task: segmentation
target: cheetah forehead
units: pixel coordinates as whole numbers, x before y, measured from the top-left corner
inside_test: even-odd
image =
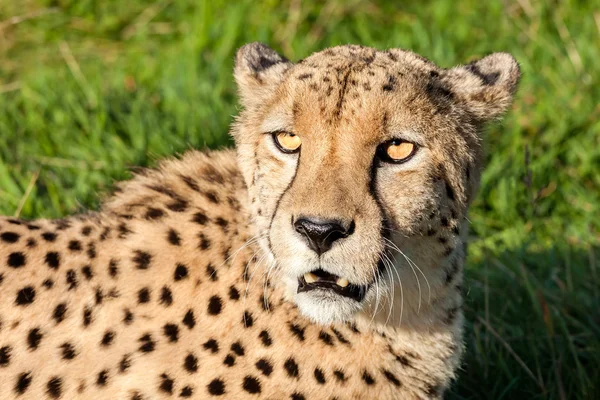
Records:
[[[339,107],[331,111],[337,113],[348,97],[357,99],[362,96],[377,97],[383,103],[388,102],[390,97],[408,96],[412,102],[419,96],[427,98],[436,113],[449,114],[453,119],[463,115],[469,122],[483,122],[501,116],[509,106],[519,81],[520,73],[518,62],[508,53],[495,53],[474,62],[448,69],[438,67],[433,62],[413,52],[401,49],[390,49],[383,51],[372,48],[354,45],[344,45],[322,50],[294,63],[263,44],[252,43],[240,48],[236,58],[235,77],[238,84],[242,105],[247,109],[260,109],[283,102],[284,97],[305,96],[303,89],[319,93],[319,103],[328,97],[334,97]]]

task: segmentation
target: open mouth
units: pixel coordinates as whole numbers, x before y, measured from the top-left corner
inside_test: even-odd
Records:
[[[347,297],[359,302],[363,300],[367,291],[368,287],[367,285],[358,285],[352,284],[345,278],[331,274],[321,269],[319,269],[305,274],[298,278],[298,293],[307,292],[317,289],[330,290],[341,296]]]

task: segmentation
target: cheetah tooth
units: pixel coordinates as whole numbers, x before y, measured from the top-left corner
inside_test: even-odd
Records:
[[[349,281],[345,278],[339,278],[336,283],[337,285],[342,287],[344,288],[348,286],[349,285]]]
[[[312,283],[316,282],[320,279],[314,274],[309,272],[309,273],[304,274],[304,278],[306,282],[307,283],[309,284]]]

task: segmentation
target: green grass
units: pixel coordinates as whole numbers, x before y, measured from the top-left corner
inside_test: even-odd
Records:
[[[524,75],[514,108],[503,122],[490,127],[485,137],[488,156],[480,194],[470,215],[472,234],[467,280],[467,354],[463,370],[449,397],[459,399],[583,399],[600,398],[600,62],[600,9],[595,1],[469,0],[419,1],[398,7],[397,2],[344,0],[318,2],[163,0],[150,3],[140,0],[7,0],[0,2],[0,213],[25,217],[57,217],[98,206],[99,200],[115,181],[129,177],[128,167],[153,164],[156,159],[189,149],[232,145],[226,133],[237,108],[231,69],[235,49],[248,41],[261,40],[295,60],[328,46],[346,43],[411,49],[447,67],[496,51],[510,51],[520,61]]]

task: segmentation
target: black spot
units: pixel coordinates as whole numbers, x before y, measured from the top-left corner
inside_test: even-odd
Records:
[[[25,256],[22,252],[14,252],[10,254],[9,255],[7,261],[8,266],[9,266],[13,268],[19,268],[25,265],[26,261],[26,257]]]
[[[178,325],[169,323],[164,325],[163,330],[164,335],[169,339],[169,342],[173,343],[178,341],[179,337],[179,329]]]
[[[385,369],[381,371],[382,372],[387,380],[397,387],[401,387],[401,383],[394,374],[389,371]]]
[[[134,250],[135,255],[132,260],[136,266],[137,269],[145,270],[149,268],[152,258],[152,256],[148,253],[144,251],[138,250]]]
[[[81,242],[77,240],[70,240],[68,244],[68,249],[72,251],[76,251],[78,252],[82,250]]]
[[[209,393],[216,396],[223,395],[225,392],[225,387],[224,382],[220,379],[214,379],[208,384],[207,388]]]
[[[53,377],[48,381],[47,386],[47,392],[50,397],[55,398],[60,398],[62,394],[62,379],[58,377]]]
[[[229,354],[224,358],[223,364],[229,367],[233,366],[235,363],[235,358],[233,355]]]
[[[388,79],[386,83],[382,86],[382,90],[385,91],[390,91],[394,90],[396,82],[395,77],[391,75],[388,75]]]
[[[208,313],[211,315],[219,315],[222,309],[222,301],[220,297],[215,295],[209,299],[208,309]]]
[[[138,392],[133,392],[130,400],[144,400],[143,396]]]
[[[14,389],[15,391],[18,395],[22,394],[27,390],[31,383],[32,379],[32,373],[30,372],[24,372],[26,373],[21,373],[18,377],[17,382]]]
[[[298,75],[297,79],[300,80],[305,80],[312,77],[314,75],[311,73],[305,73]]]
[[[93,229],[89,226],[85,226],[81,231],[81,234],[84,236],[89,236],[92,230]]]
[[[101,345],[104,346],[109,346],[113,343],[115,336],[115,335],[114,331],[107,330],[109,331],[106,331],[101,341]]]
[[[26,286],[18,291],[16,296],[15,303],[18,305],[26,305],[30,304],[34,301],[36,293],[34,288],[31,286]]]
[[[242,323],[246,328],[251,327],[252,327],[254,322],[252,314],[248,311],[246,310],[243,315],[242,319]]]
[[[290,398],[292,400],[305,400],[305,396],[297,392],[296,392],[292,394]]]
[[[187,398],[192,396],[193,394],[193,390],[191,386],[186,386],[182,388],[182,389],[179,396],[183,398]]]
[[[500,72],[495,72],[487,74],[481,72],[481,70],[473,63],[466,66],[466,69],[481,79],[483,84],[487,86],[491,86],[495,84],[500,76]]]
[[[100,386],[104,386],[107,384],[108,378],[108,371],[106,370],[101,370],[103,371],[99,372],[96,382],[97,385]]]
[[[231,350],[236,354],[239,356],[244,356],[245,352],[243,346],[238,342],[236,342],[231,345]]]
[[[334,333],[339,341],[344,344],[350,345],[350,343],[343,335],[343,334],[334,328],[332,328],[333,333]]]
[[[305,339],[305,329],[296,324],[293,323],[289,323],[289,327],[294,336],[296,336],[300,341],[304,341]]]
[[[319,334],[319,339],[323,341],[326,345],[333,346],[334,346],[333,339],[333,337],[329,334],[323,331],[322,330]]]
[[[449,182],[446,181],[445,184],[446,190],[446,194],[449,200],[453,201],[455,199],[455,195],[454,191]]]
[[[50,279],[46,279],[42,284],[45,288],[50,289],[53,287],[54,283],[54,281]]]
[[[258,360],[255,365],[257,369],[261,371],[265,376],[270,376],[270,375],[273,371],[273,367],[271,363],[267,360],[263,358],[263,359]]]
[[[0,234],[0,240],[7,243],[14,243],[18,241],[20,237],[20,235],[14,232],[2,232],[4,233]]]
[[[170,289],[168,287],[164,286],[161,291],[160,299],[160,303],[166,306],[170,306],[172,304],[173,300],[172,293]]]
[[[186,201],[182,199],[177,199],[172,202],[168,204],[167,203],[167,208],[172,211],[177,212],[182,212],[186,210],[188,205],[187,201]]]
[[[92,259],[96,258],[96,251],[95,244],[90,242],[88,245],[87,254],[90,259]]]
[[[363,371],[362,378],[362,379],[367,385],[371,385],[375,384],[375,380],[374,379],[367,371]]]
[[[172,395],[174,382],[166,373],[162,373],[164,374],[161,374],[161,382],[159,388],[161,391]]]
[[[155,347],[155,343],[152,338],[152,336],[148,333],[146,333],[138,339],[138,340],[141,344],[139,348],[140,351],[144,353],[148,353],[154,351]]]
[[[37,241],[36,240],[32,238],[28,238],[26,243],[27,247],[32,248],[36,246],[37,245]]]
[[[284,367],[289,377],[296,378],[300,377],[299,376],[299,369],[298,365],[293,358],[289,357],[286,361],[285,360]]]
[[[211,244],[210,240],[203,234],[201,232],[198,236],[200,240],[199,244],[199,248],[202,250],[206,250],[210,248]]]
[[[196,192],[200,192],[201,191],[200,188],[197,183],[194,179],[188,176],[182,175],[180,175],[180,177],[189,188]]]
[[[185,325],[190,329],[194,328],[195,324],[196,326],[196,321],[193,310],[191,309],[189,309],[186,313],[182,321],[184,325]]]
[[[184,265],[180,263],[178,263],[174,272],[174,279],[175,281],[179,281],[187,277],[188,275],[188,268]]]
[[[257,378],[250,376],[246,376],[244,379],[243,385],[243,389],[247,392],[253,394],[260,393],[261,391],[261,387],[260,382]]]
[[[239,291],[233,286],[232,285],[229,289],[229,298],[232,300],[239,300],[240,296]]]
[[[45,232],[41,235],[44,240],[48,242],[53,242],[55,241],[57,237],[56,233],[52,232]]]
[[[57,324],[63,321],[67,310],[67,306],[64,302],[57,305],[54,311],[53,316]]]
[[[226,233],[228,232],[228,228],[229,222],[223,218],[222,217],[218,217],[215,221],[216,224],[221,227],[224,232]]]
[[[209,339],[208,341],[203,344],[204,349],[211,351],[213,353],[217,353],[219,350],[218,342],[217,341],[213,339]]]
[[[78,281],[76,271],[75,271],[71,269],[66,272],[66,281],[68,288],[68,290],[72,290],[76,289],[78,285]]]
[[[118,272],[118,261],[115,259],[111,259],[109,262],[108,270],[111,277],[114,278],[117,276]]]
[[[92,309],[90,306],[86,306],[83,311],[83,323],[84,327],[86,327],[90,325],[92,321]]]
[[[34,328],[29,331],[27,339],[29,349],[31,350],[35,350],[38,348],[43,337],[43,335],[40,328]]]
[[[198,368],[198,361],[197,357],[190,353],[185,358],[184,363],[184,367],[188,372],[193,373],[197,372]]]
[[[65,360],[71,360],[75,358],[77,354],[77,353],[74,347],[71,343],[65,342],[67,343],[63,343],[60,347],[62,351],[62,358]]]
[[[131,355],[129,354],[125,354],[119,363],[119,371],[122,373],[126,372],[131,366]]]
[[[259,337],[261,340],[264,346],[268,347],[272,345],[272,340],[269,334],[266,330],[264,330],[260,332]]]
[[[216,193],[212,191],[208,191],[202,194],[211,202],[215,204],[219,204],[219,199]]]
[[[212,282],[218,281],[218,275],[216,269],[209,263],[206,268],[206,273],[209,278]]]
[[[127,325],[129,325],[133,322],[134,316],[132,312],[129,309],[125,309],[124,312],[123,322]]]
[[[168,238],[169,243],[175,246],[180,246],[181,242],[181,239],[178,233],[174,229],[170,229],[168,233],[167,240]]]
[[[160,218],[164,215],[164,211],[160,209],[152,207],[149,207],[146,212],[144,218],[148,220],[155,220]]]
[[[150,300],[150,289],[148,288],[143,288],[138,291],[138,303],[142,304],[144,303],[148,303]]]
[[[9,346],[2,346],[4,347],[0,347],[0,367],[6,367],[10,363],[12,348]]]
[[[92,269],[90,265],[85,265],[87,266],[82,267],[82,273],[84,276],[88,281],[92,279],[93,277],[93,273]]]
[[[128,234],[132,232],[127,225],[123,222],[118,225],[117,229],[119,233],[118,236],[118,238],[122,239],[127,237]]]
[[[334,373],[335,378],[340,382],[345,382],[347,379],[344,374],[343,371],[339,370],[335,370]]]
[[[193,218],[193,222],[194,222],[200,225],[204,225],[208,222],[208,218],[205,214],[201,212],[198,212],[194,214]]]
[[[314,371],[314,376],[318,384],[325,384],[326,382],[325,376],[323,371],[319,368],[316,368]]]

